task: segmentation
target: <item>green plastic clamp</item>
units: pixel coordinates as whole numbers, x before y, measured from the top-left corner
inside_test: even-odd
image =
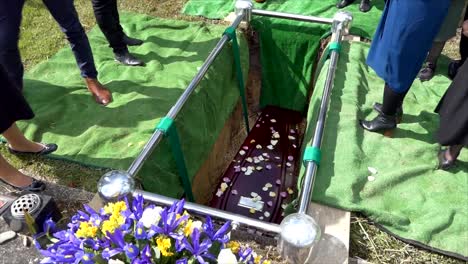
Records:
[[[243,111],[244,119],[245,124],[247,133],[249,133],[249,125],[248,112],[245,92],[245,88],[243,74],[240,59],[240,52],[237,39],[236,30],[236,29],[232,27],[227,27],[223,34],[223,35],[227,35],[232,42],[233,53],[235,66],[236,66],[236,73],[238,82],[238,86],[241,98]]]
[[[337,42],[331,42],[328,47],[328,49],[331,53],[331,51],[335,51],[339,53],[341,50],[341,43]]]
[[[156,127],[156,130],[162,131],[164,135],[169,138],[169,142],[171,146],[174,159],[175,159],[177,168],[179,172],[180,178],[181,179],[185,194],[187,198],[191,203],[195,201],[190,180],[188,176],[184,155],[181,146],[179,138],[176,127],[173,125],[175,121],[171,118],[166,116],[166,117],[162,118]]]
[[[308,146],[305,150],[303,159],[304,165],[306,167],[308,162],[313,162],[318,166],[320,165],[321,159],[321,152],[320,148]]]
[[[174,122],[175,121],[171,118],[166,116],[167,117],[163,117],[157,125],[156,128],[156,130],[160,130],[161,131],[165,134],[167,134],[172,126]]]

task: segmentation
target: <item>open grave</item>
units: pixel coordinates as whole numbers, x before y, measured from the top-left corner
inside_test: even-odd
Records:
[[[52,59],[39,65],[28,73],[25,83],[27,96],[38,116],[32,123],[25,123],[21,126],[28,136],[37,140],[57,142],[61,147],[56,157],[90,165],[121,170],[104,176],[100,186],[101,195],[110,198],[139,194],[156,203],[167,205],[182,197],[191,202],[185,208],[193,212],[229,220],[248,229],[260,230],[262,235],[274,237],[282,231],[279,224],[290,212],[309,213],[317,219],[324,233],[341,241],[340,250],[322,258],[339,255],[339,262],[346,261],[349,230],[349,212],[310,205],[311,199],[332,207],[363,212],[381,224],[384,229],[410,242],[425,244],[440,252],[463,258],[467,253],[465,248],[457,243],[464,234],[463,228],[466,215],[466,154],[461,157],[461,167],[452,178],[433,184],[430,179],[446,176],[445,172],[433,171],[436,159],[421,150],[438,147],[430,139],[429,131],[435,127],[436,117],[423,110],[431,108],[443,91],[434,86],[449,86],[446,77],[439,77],[433,87],[417,83],[410,100],[421,102],[408,112],[409,125],[390,140],[377,135],[367,135],[357,127],[357,118],[370,114],[373,101],[379,101],[381,83],[375,74],[364,65],[368,44],[341,42],[348,29],[349,17],[345,14],[325,18],[239,7],[230,27],[158,19],[142,15],[128,14],[122,18],[129,32],[147,40],[146,44],[131,51],[150,59],[145,69],[116,67],[111,60],[103,36],[96,29],[89,33],[101,72],[109,72],[101,78],[114,93],[115,101],[107,109],[91,104],[77,74],[70,74],[73,64],[70,50],[61,51]],[[250,22],[260,35],[260,67],[256,69],[249,61],[249,45],[241,33],[235,30],[242,21]],[[279,54],[286,47],[279,47],[289,38],[293,39],[296,54],[284,56],[304,65],[299,73],[294,65],[284,65],[281,56],[277,58],[268,55]],[[402,155],[384,163],[388,157],[379,156],[377,146],[390,145]],[[281,22],[286,18],[319,23],[318,26],[293,25]],[[426,197],[425,190],[449,189],[453,196],[434,192],[432,197]],[[373,181],[369,181],[367,167],[376,167],[378,172]],[[137,189],[127,188],[122,182],[136,180]],[[422,116],[424,122],[411,121],[413,114]],[[423,184],[427,189],[414,192],[414,185]],[[408,157],[418,157],[417,163],[407,165]],[[416,195],[409,207],[401,204]],[[331,230],[341,223],[348,228]],[[278,31],[283,33],[282,42],[278,40]],[[283,75],[292,75],[292,82]],[[328,243],[324,248],[333,249]]]

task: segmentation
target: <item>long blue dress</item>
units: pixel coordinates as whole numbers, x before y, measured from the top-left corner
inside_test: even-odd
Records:
[[[378,27],[374,36],[367,60],[367,64],[397,93],[404,93],[410,88],[413,82],[422,66],[435,38],[447,14],[451,0],[389,0],[387,2]]]

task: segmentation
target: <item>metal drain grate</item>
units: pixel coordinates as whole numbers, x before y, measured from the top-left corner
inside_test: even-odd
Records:
[[[25,214],[25,212],[29,212],[29,214],[33,214],[39,210],[40,208],[41,202],[41,198],[36,194],[28,194],[20,197],[16,200],[13,203],[11,207],[11,213],[13,217],[23,219]]]

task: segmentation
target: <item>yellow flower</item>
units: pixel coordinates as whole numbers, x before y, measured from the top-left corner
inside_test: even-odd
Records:
[[[189,219],[186,224],[184,228],[183,232],[186,237],[188,237],[192,234],[193,228],[192,229],[193,223],[194,222],[190,219]]]
[[[260,264],[262,259],[262,257],[263,256],[259,255],[255,257],[254,262],[256,264]]]
[[[116,229],[120,226],[118,222],[112,219],[107,220],[103,221],[102,228],[101,227],[102,233],[103,233],[107,235],[107,232],[112,233],[110,234],[114,233],[115,229]]]
[[[82,222],[81,221],[80,226],[76,233],[76,236],[82,238],[94,238],[96,235],[98,230],[99,229],[91,224],[93,223],[88,222]]]
[[[231,241],[229,242],[228,242],[226,246],[227,246],[227,248],[231,249],[231,251],[235,254],[237,254],[239,251],[240,247],[240,243],[236,241]]]
[[[158,236],[156,239],[157,247],[160,251],[163,256],[173,256],[174,254],[174,253],[169,251],[171,248],[171,239],[163,236]]]
[[[121,211],[125,211],[127,208],[125,202],[121,201],[120,202],[112,203],[108,203],[104,208],[104,212],[107,214],[118,215]]]
[[[261,263],[264,264],[271,264],[271,261],[269,260],[265,260]]]

